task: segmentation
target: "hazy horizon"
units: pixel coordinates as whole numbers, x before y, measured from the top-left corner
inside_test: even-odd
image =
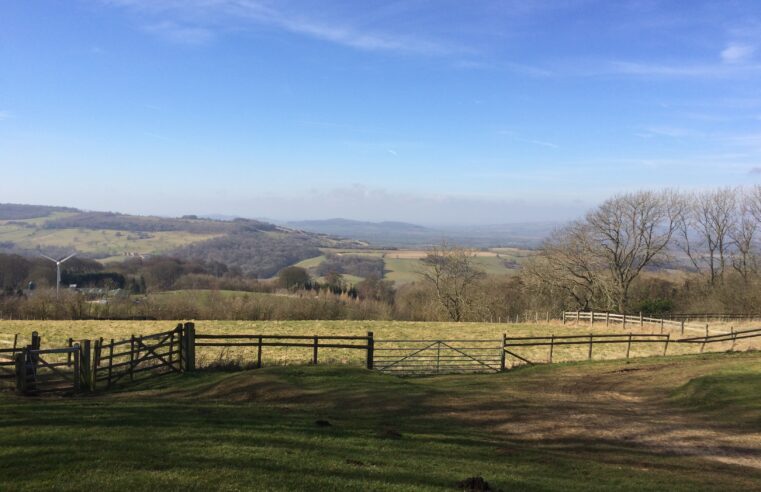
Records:
[[[570,0],[565,1],[399,2],[323,2],[319,5],[261,0],[79,0],[72,2],[5,2],[1,4],[0,75],[0,202],[57,204],[86,209],[157,215],[214,214],[272,218],[279,221],[343,218],[370,221],[399,221],[425,225],[492,224],[566,220],[577,217],[610,195],[631,190],[673,187],[686,190],[757,183],[761,173],[761,3],[669,2]]]

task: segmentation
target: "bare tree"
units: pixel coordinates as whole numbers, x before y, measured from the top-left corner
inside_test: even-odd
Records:
[[[758,209],[759,202],[757,201],[761,196],[755,195],[752,191],[741,196],[739,205],[737,211],[737,216],[734,222],[734,226],[729,233],[733,246],[732,257],[732,266],[741,276],[744,282],[747,284],[751,276],[756,274],[758,270],[757,265],[757,257],[755,249],[756,239],[759,223],[755,213]]]
[[[716,189],[693,195],[689,198],[689,206],[684,212],[680,221],[680,246],[690,259],[693,265],[700,272],[707,271],[710,285],[715,284],[724,274],[733,244],[731,233],[736,227],[737,215],[737,203],[736,196],[739,190],[731,188]]]
[[[625,312],[628,306],[630,288],[633,281],[637,278],[644,268],[654,263],[663,255],[677,227],[684,203],[677,194],[669,191],[659,193],[642,191],[617,196],[606,201],[586,217],[592,239],[595,245],[594,254],[600,254],[606,266],[610,292],[616,306],[620,312]]]
[[[550,296],[559,294],[571,301],[577,309],[588,310],[594,302],[600,287],[599,276],[604,267],[600,262],[599,255],[594,254],[595,247],[592,241],[591,228],[584,222],[576,221],[553,233],[539,248],[538,254],[528,260],[522,269],[529,286],[537,286],[536,290],[546,291]]]
[[[461,248],[443,245],[431,249],[425,258],[421,260],[425,267],[420,273],[425,281],[433,286],[437,300],[446,311],[450,319],[454,321],[462,321],[472,309],[475,299],[473,289],[476,283],[484,277],[485,273],[477,267],[474,260],[476,255],[473,251]]]

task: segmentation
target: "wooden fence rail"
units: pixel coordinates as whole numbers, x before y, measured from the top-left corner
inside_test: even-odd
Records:
[[[659,318],[647,317],[640,314],[636,316],[619,314],[606,312],[597,312],[567,311],[562,313],[562,323],[565,324],[572,321],[577,324],[581,322],[588,322],[590,326],[597,322],[605,322],[606,327],[613,323],[620,323],[625,330],[627,326],[637,326],[644,327],[645,324],[659,326],[661,334],[666,327],[679,329],[680,333],[684,334],[686,330],[702,332],[708,333],[710,331],[721,333],[728,333],[722,330],[710,330],[707,324],[703,325],[693,324],[688,323],[684,320],[674,320]]]
[[[353,349],[366,351],[366,365],[371,370],[373,366],[374,339],[372,331],[365,336],[279,335],[249,334],[227,334],[223,335],[194,333],[194,347],[221,347],[225,348],[244,347],[256,347],[257,351],[256,360],[256,368],[262,368],[263,347],[299,347],[312,349],[312,364],[318,364],[319,349]],[[195,359],[191,364],[195,368]],[[365,343],[358,344],[349,342],[359,342]]]
[[[627,344],[626,356],[628,360],[633,344],[663,344],[663,355],[667,354],[668,346],[672,342],[670,334],[639,334],[631,333],[625,334],[607,334],[532,336],[509,337],[505,336],[504,352],[528,364],[534,363],[524,355],[516,353],[516,347],[548,347],[549,352],[547,361],[552,364],[555,346],[581,345],[588,346],[587,360],[591,360],[593,356],[593,349],[594,345]]]
[[[15,356],[18,351],[18,334],[15,334],[12,339],[0,339],[0,383],[3,380],[13,380],[15,377]]]

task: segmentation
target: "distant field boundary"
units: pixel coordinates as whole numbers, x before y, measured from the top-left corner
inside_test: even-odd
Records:
[[[616,323],[621,324],[625,331],[627,324],[643,327],[646,324],[659,326],[662,334],[666,326],[679,328],[681,334],[683,335],[686,330],[704,332],[707,337],[710,331],[712,331],[722,334],[732,333],[724,330],[711,329],[707,323],[703,324],[689,323],[687,319],[673,320],[661,318],[645,317],[641,313],[637,316],[618,314],[606,312],[600,312],[566,311],[562,313],[562,323],[564,324],[571,322],[578,324],[582,322],[588,322],[590,326],[597,322],[603,322],[608,326]]]
[[[670,344],[700,344],[700,353],[711,344],[731,343],[732,351],[737,341],[761,337],[761,327],[712,335],[672,339],[672,333],[612,333],[581,335],[509,336],[505,333],[501,339],[376,339],[371,331],[366,336],[338,335],[222,334],[197,333],[194,322],[179,323],[173,330],[109,341],[103,339],[74,341],[69,339],[66,347],[42,348],[40,335],[34,331],[29,344],[20,347],[18,335],[8,337],[0,334],[0,385],[12,386],[21,394],[33,395],[50,392],[68,394],[106,389],[156,376],[195,371],[197,367],[196,349],[205,347],[230,348],[256,348],[256,358],[246,360],[230,357],[223,351],[216,363],[208,364],[208,368],[234,369],[263,367],[263,350],[268,347],[312,349],[311,365],[318,365],[320,349],[335,349],[364,352],[366,369],[404,376],[483,372],[501,372],[517,365],[558,362],[552,358],[557,348],[577,346],[583,350],[573,354],[571,360],[594,360],[595,347],[627,345],[625,355],[613,359],[629,359],[633,346],[663,345],[662,356],[667,355]],[[597,313],[588,313],[593,323]],[[638,317],[641,323],[648,322],[648,318]]]

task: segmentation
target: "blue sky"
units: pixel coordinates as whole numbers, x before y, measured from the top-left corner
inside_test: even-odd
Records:
[[[619,1],[567,0],[475,1],[423,0],[346,2],[230,0],[77,0],[73,1],[3,1],[0,10],[0,202],[44,203],[148,214],[214,213],[280,219],[343,217],[373,220],[402,220],[428,224],[513,222],[568,219],[614,193],[633,189],[672,187],[688,189],[757,183],[761,177],[761,1]]]

